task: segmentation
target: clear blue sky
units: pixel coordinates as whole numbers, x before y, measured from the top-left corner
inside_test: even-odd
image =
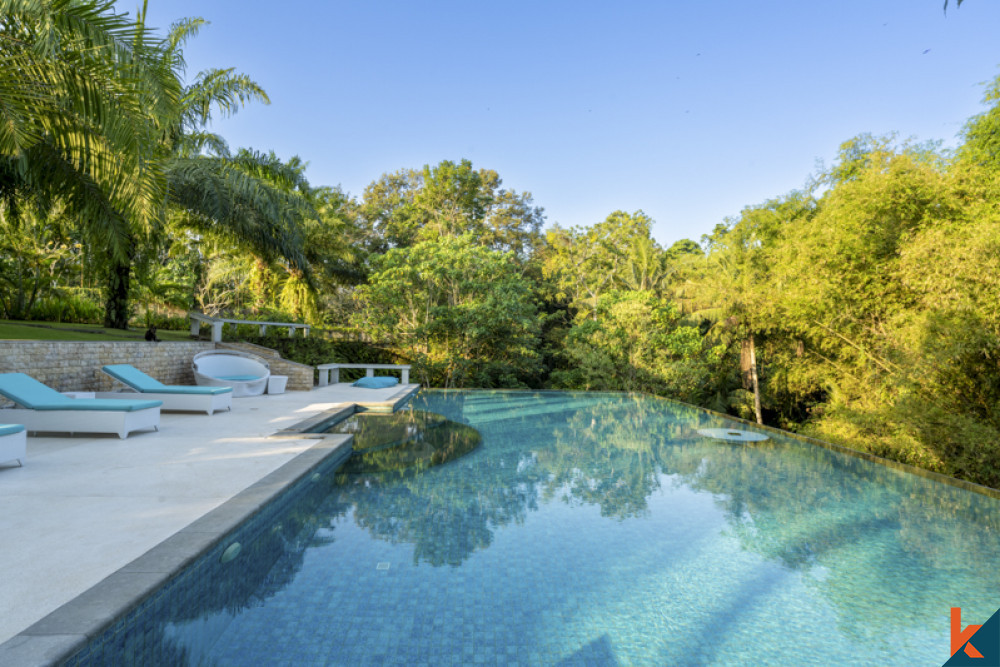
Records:
[[[235,66],[259,82],[272,98],[271,106],[253,105],[214,126],[233,146],[275,151],[282,159],[297,155],[309,162],[307,177],[313,185],[340,185],[355,196],[382,173],[464,158],[499,173],[506,187],[531,192],[552,225],[591,225],[616,209],[643,210],[655,219],[654,236],[665,245],[684,237],[696,239],[744,207],[801,187],[820,159],[831,162],[840,143],[861,132],[940,140],[953,147],[965,119],[982,110],[983,84],[1000,73],[1000,1],[969,0],[943,14],[941,0],[742,1],[484,2],[356,1],[150,0],[150,25],[166,27],[181,16],[201,16],[212,23],[185,48],[189,79],[205,68]],[[139,0],[117,4],[133,13]]]

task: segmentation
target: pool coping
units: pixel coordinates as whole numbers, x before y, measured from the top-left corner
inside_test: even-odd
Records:
[[[0,664],[43,665],[58,664],[68,659],[176,576],[187,566],[224,540],[233,530],[256,514],[267,504],[331,457],[342,457],[341,464],[351,455],[353,435],[332,433],[270,473],[68,602],[0,645]]]
[[[373,402],[358,402],[336,406],[275,432],[267,437],[278,438],[320,439],[334,435],[324,432],[328,427],[358,412],[393,412],[406,404],[408,400],[421,390],[421,385],[402,385],[400,390],[393,394],[383,401]]]

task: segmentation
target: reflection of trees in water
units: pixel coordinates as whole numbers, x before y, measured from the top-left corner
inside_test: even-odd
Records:
[[[603,516],[624,519],[644,515],[649,496],[660,487],[659,450],[689,432],[690,428],[668,404],[638,396],[624,395],[575,412],[552,430],[552,447],[539,451],[539,463],[551,473],[551,479],[545,484],[544,496],[549,499],[562,492],[564,501],[598,505]]]
[[[539,497],[546,501],[561,493],[565,501],[599,505],[602,515],[623,519],[644,514],[648,496],[659,487],[656,448],[673,440],[679,433],[691,433],[696,419],[670,404],[630,395],[603,395],[581,407],[552,412],[550,432],[545,415],[531,415],[536,445],[528,455],[519,444],[513,448],[497,442],[479,452],[474,461],[458,460],[426,477],[411,470],[369,475],[340,475],[344,501],[355,506],[354,519],[374,536],[395,543],[413,543],[415,561],[435,565],[459,565],[476,550],[490,546],[495,528],[523,521],[528,511],[536,510]],[[465,394],[434,394],[433,410],[461,419]],[[567,404],[580,400],[580,394],[558,395]],[[505,395],[523,402],[528,395],[514,392]]]
[[[153,602],[129,616],[124,629],[110,630],[91,644],[87,658],[80,658],[80,664],[121,664],[124,655],[134,664],[182,665],[195,663],[193,656],[197,648],[178,643],[178,637],[185,637],[184,626],[220,614],[236,615],[263,602],[287,587],[301,569],[307,548],[334,542],[332,531],[337,518],[350,509],[339,498],[332,470],[321,469],[310,476],[310,481],[295,486],[288,492],[263,508],[259,514],[182,572],[155,595]],[[234,542],[239,542],[242,548],[238,557],[227,563],[220,563],[221,551]],[[67,664],[77,664],[71,658]]]
[[[481,443],[481,437],[475,429],[449,420],[438,414],[417,410],[405,410],[390,414],[368,413],[356,414],[338,426],[334,431],[354,434],[354,452],[341,471],[345,475],[364,473],[381,473],[424,470],[462,456],[472,451]]]
[[[523,521],[527,511],[537,509],[537,486],[543,473],[528,458],[513,452],[490,457],[484,475],[478,462],[475,485],[467,480],[468,468],[461,460],[437,470],[433,478],[413,471],[339,476],[342,501],[354,506],[354,520],[374,536],[392,543],[410,543],[414,545],[414,562],[425,562],[432,565],[459,565],[476,550],[488,547],[492,542],[494,528]]]
[[[821,448],[781,439],[749,445],[705,440],[694,432],[711,418],[678,405],[642,396],[609,395],[580,406],[581,394],[565,394],[560,405],[547,395],[548,412],[501,424],[499,432],[515,421],[523,431],[489,443],[474,456],[456,459],[423,475],[412,468],[380,473],[321,475],[296,495],[302,502],[284,500],[264,508],[267,514],[236,538],[245,549],[238,559],[224,566],[217,561],[221,547],[183,576],[174,588],[198,603],[181,599],[168,623],[177,624],[222,612],[235,614],[274,595],[296,576],[308,546],[331,541],[334,522],[353,510],[354,521],[378,539],[414,545],[414,562],[458,566],[477,550],[488,548],[498,527],[522,523],[541,498],[599,506],[602,516],[624,520],[646,514],[650,497],[665,482],[712,494],[743,549],[802,574],[803,580],[836,610],[841,631],[848,636],[877,642],[886,628],[919,629],[935,626],[960,599],[942,600],[935,591],[997,591],[1000,577],[995,570],[1000,522],[999,501]],[[149,662],[167,664],[185,650],[164,634],[166,622],[160,622],[153,636],[127,634],[134,650],[148,649]],[[461,420],[464,394],[432,393],[432,409]],[[518,441],[529,437],[535,445],[529,453]],[[522,404],[531,395],[512,393]]]
[[[597,505],[603,516],[623,520],[647,513],[649,498],[665,481],[712,494],[727,517],[731,533],[746,550],[803,574],[803,580],[837,610],[842,632],[876,642],[886,627],[927,628],[939,622],[952,602],[939,600],[940,590],[998,590],[1000,577],[994,572],[1000,521],[996,500],[816,446],[780,439],[747,445],[706,440],[694,432],[713,418],[670,403],[642,396],[608,395],[590,405],[530,416],[537,429],[531,458],[498,441],[487,445],[472,462],[458,461],[437,471],[432,485],[425,475],[396,480],[358,479],[354,490],[346,490],[345,500],[354,503],[356,519],[377,537],[415,544],[414,559],[432,564],[459,564],[475,550],[489,547],[495,527],[522,521],[540,499]],[[432,395],[433,408],[454,418],[462,417],[462,396]],[[465,472],[470,464],[482,475],[471,490]],[[377,494],[366,493],[362,486],[377,485]],[[567,404],[580,395],[566,394]],[[525,394],[511,394],[523,403]]]
[[[940,599],[942,589],[956,592],[1000,589],[1000,578],[995,571],[1000,514],[995,500],[873,463],[807,445],[773,443],[769,445],[718,445],[715,449],[697,446],[675,448],[664,461],[665,471],[674,472],[688,487],[713,493],[742,548],[804,573],[804,580],[838,611],[838,626],[847,636],[881,642],[885,627],[904,628],[932,627],[946,617],[948,606],[960,601]]]

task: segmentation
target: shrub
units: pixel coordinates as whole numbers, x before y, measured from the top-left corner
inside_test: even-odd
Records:
[[[74,323],[100,324],[103,320],[104,309],[97,303],[85,297],[68,294],[45,297],[37,300],[31,310],[29,319],[40,321]]]

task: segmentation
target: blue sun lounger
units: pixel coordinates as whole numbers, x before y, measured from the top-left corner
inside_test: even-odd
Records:
[[[64,395],[23,373],[1,373],[0,378],[0,394],[22,407],[0,410],[0,420],[21,423],[29,432],[110,433],[117,433],[123,440],[132,431],[144,429],[158,430],[161,401],[151,400],[74,399]]]
[[[103,372],[123,384],[130,390],[138,393],[144,398],[162,401],[161,411],[203,411],[210,415],[215,411],[225,409],[230,411],[232,404],[233,388],[226,387],[165,385],[129,364],[116,364],[102,366]],[[130,398],[135,394],[119,392],[101,392],[96,395],[101,398],[115,399]]]
[[[26,456],[26,430],[24,426],[20,424],[0,424],[0,464],[13,460],[17,461],[19,465],[23,465],[23,462]]]

